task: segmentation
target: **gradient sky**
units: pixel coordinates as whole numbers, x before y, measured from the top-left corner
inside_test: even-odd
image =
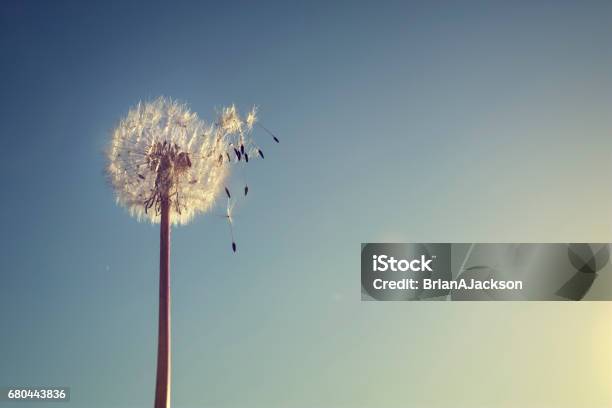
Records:
[[[381,303],[360,301],[360,242],[612,242],[612,156],[612,4],[608,2],[344,2],[261,3],[249,2],[38,2],[6,0],[0,4],[0,184],[2,188],[0,251],[0,386],[65,385],[72,387],[71,408],[129,408],[153,406],[156,340],[158,228],[135,220],[117,206],[103,176],[104,150],[114,124],[139,100],[165,95],[185,101],[205,119],[212,119],[216,108],[232,102],[243,108],[259,104],[262,121],[282,137],[279,146],[260,135],[267,159],[249,168],[250,197],[236,211],[238,255],[231,254],[226,223],[212,213],[173,231],[173,407],[264,408],[575,408],[612,407],[612,307],[607,303]]]

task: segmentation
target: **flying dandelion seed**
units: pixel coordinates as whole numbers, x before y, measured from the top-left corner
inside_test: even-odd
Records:
[[[252,138],[253,127],[257,123],[256,108],[252,109],[243,121],[234,105],[222,109],[215,123],[209,126],[185,105],[170,99],[161,97],[151,102],[140,103],[129,111],[113,132],[107,155],[106,174],[115,191],[117,203],[125,207],[138,219],[160,224],[160,257],[159,322],[155,408],[166,408],[170,406],[170,278],[169,274],[170,244],[170,225],[186,224],[198,214],[206,213],[225,190],[228,200],[226,216],[229,225],[233,252],[237,250],[233,229],[233,209],[235,202],[231,202],[230,190],[225,184],[230,172],[232,161],[229,153],[233,149],[238,162],[244,157],[248,163],[248,152],[257,152],[264,157]],[[243,193],[249,193],[246,185]]]
[[[261,128],[267,133],[271,136],[276,143],[280,143],[280,142],[276,135],[274,134],[268,129],[260,123],[257,123],[259,126]]]
[[[235,203],[236,202],[232,203],[230,199],[228,199],[225,218],[227,219],[230,230],[230,232],[232,243],[232,251],[235,253],[237,249],[236,243],[234,238],[233,227],[233,210]]]

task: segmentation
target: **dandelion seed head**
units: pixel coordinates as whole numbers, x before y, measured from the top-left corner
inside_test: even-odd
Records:
[[[156,223],[160,221],[159,207],[162,198],[166,197],[170,203],[170,219],[173,224],[186,224],[197,214],[207,212],[223,192],[224,182],[228,176],[231,163],[225,161],[229,147],[245,137],[243,131],[244,123],[233,105],[223,109],[214,125],[208,125],[185,105],[174,100],[161,97],[150,102],[140,103],[131,109],[114,130],[107,154],[107,175],[115,191],[117,203],[128,209],[131,214],[141,220],[146,220]]]

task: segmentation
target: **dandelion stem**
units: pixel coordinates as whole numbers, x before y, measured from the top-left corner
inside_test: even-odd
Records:
[[[156,385],[155,401],[154,408],[170,408],[171,373],[171,341],[170,336],[171,332],[170,305],[170,267],[169,263],[170,257],[170,200],[167,194],[161,200],[160,248],[160,267],[159,290],[158,343]]]

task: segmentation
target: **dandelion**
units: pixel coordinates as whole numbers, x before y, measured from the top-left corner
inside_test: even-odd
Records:
[[[243,156],[248,163],[248,154],[258,153],[263,157],[252,136],[253,126],[257,123],[256,108],[252,109],[243,121],[234,105],[222,109],[213,125],[207,124],[185,105],[173,100],[161,97],[151,102],[140,103],[129,111],[113,132],[107,155],[107,176],[115,191],[117,203],[127,208],[130,213],[138,219],[160,224],[160,272],[158,345],[155,408],[170,407],[170,288],[169,269],[170,247],[170,226],[186,224],[198,214],[203,214],[210,210],[219,197],[225,192],[228,202],[225,218],[229,224],[233,253],[237,250],[233,229],[233,202],[226,183],[233,163],[241,162]],[[235,153],[236,162],[232,161],[230,153]],[[249,189],[245,186],[244,195]]]

